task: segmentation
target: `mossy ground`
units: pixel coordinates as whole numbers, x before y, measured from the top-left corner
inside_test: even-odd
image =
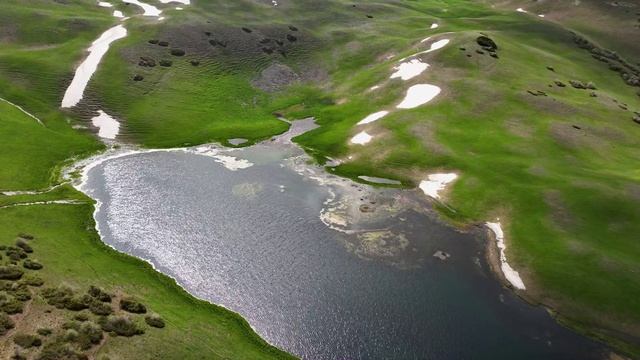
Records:
[[[149,147],[168,147],[239,138],[260,141],[287,129],[273,115],[274,111],[292,118],[315,116],[322,127],[295,139],[321,162],[328,156],[345,161],[334,172],[356,179],[359,174],[400,179],[405,186],[414,186],[430,171],[455,170],[462,176],[447,193],[448,210],[442,214],[457,225],[501,219],[507,235],[508,257],[527,283],[526,297],[556,308],[563,320],[584,332],[608,340],[629,353],[640,353],[640,249],[636,241],[640,228],[640,176],[638,170],[640,127],[631,121],[632,111],[640,111],[639,89],[626,86],[618,75],[574,45],[568,30],[557,23],[507,8],[489,8],[490,1],[367,1],[355,4],[345,1],[280,1],[277,8],[267,1],[198,2],[182,11],[165,10],[166,21],[137,17],[126,23],[130,36],[114,44],[93,79],[80,109],[62,114],[56,110],[83,48],[117,20],[88,0],[62,4],[40,0],[10,1],[0,5],[5,20],[0,51],[0,96],[24,106],[45,121],[46,129],[3,105],[0,137],[13,145],[1,158],[0,189],[41,188],[49,182],[56,166],[69,157],[98,150],[101,146],[86,134],[71,131],[70,124],[86,124],[87,112],[99,107],[124,121],[123,140]],[[171,351],[193,357],[204,352],[239,358],[265,350],[242,322],[225,320],[229,313],[194,300],[142,263],[105,248],[92,230],[91,205],[51,205],[0,209],[0,227],[8,236],[20,231],[37,232],[51,268],[50,275],[86,287],[90,279],[100,279],[100,286],[133,289],[141,281],[140,296],[167,319],[167,331],[132,346],[113,342],[109,351],[143,352],[149,346],[185,342]],[[349,146],[348,139],[359,131],[354,125],[371,112],[394,108],[414,82],[436,84],[444,90],[432,103],[415,109],[396,111],[366,128],[375,138],[366,146]],[[427,36],[452,39],[448,46],[423,58],[432,66],[420,77],[405,82],[388,79],[397,60],[424,48],[419,41]],[[273,62],[283,63],[300,73],[316,74],[282,92],[268,94],[253,88],[250,81]],[[622,38],[582,21],[564,23],[615,50],[637,63],[635,45],[627,48]],[[289,25],[296,25],[298,41],[286,44],[287,56],[261,52],[260,37],[286,38]],[[483,31],[499,44],[499,59],[476,53],[475,38]],[[554,81],[574,80],[595,82],[597,98],[588,91],[554,85]],[[140,68],[140,55],[174,60],[171,67]],[[51,193],[27,198],[82,197],[66,187]],[[209,46],[210,36],[230,41],[226,48]],[[171,45],[165,49],[149,44],[147,40],[167,38]],[[187,51],[181,58],[168,53],[173,46]],[[527,90],[543,91],[549,96],[532,96]],[[540,9],[553,19],[553,7]],[[133,82],[136,74],[144,75],[144,81]],[[598,7],[589,7],[587,13],[598,14]],[[441,24],[437,30],[428,30],[433,22]],[[59,29],[54,37],[44,29]],[[118,6],[130,15],[132,7]],[[62,240],[69,249],[56,247]],[[626,16],[620,26],[630,25]],[[44,143],[49,152],[37,148]]]

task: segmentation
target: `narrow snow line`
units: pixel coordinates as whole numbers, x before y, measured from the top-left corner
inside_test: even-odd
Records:
[[[16,108],[28,116],[37,121],[40,125],[44,126],[44,123],[38,118],[32,114],[30,113],[20,106],[3,98],[0,97],[0,101],[2,101]]]
[[[48,201],[33,202],[23,203],[19,203],[2,206],[0,206],[0,209],[2,209],[22,206],[43,205],[59,204],[68,205],[88,204],[89,203],[85,201],[71,200],[52,200]]]
[[[367,131],[362,131],[353,137],[350,141],[351,143],[359,145],[364,145],[371,141],[373,137],[366,132]]]
[[[373,113],[369,115],[357,123],[357,125],[362,125],[374,122],[382,118],[388,114],[390,113],[387,111],[378,111],[380,112]]]
[[[501,269],[507,281],[511,284],[516,288],[521,290],[525,290],[526,288],[522,280],[519,275],[519,273],[510,266],[507,261],[506,254],[506,245],[504,241],[504,235],[499,218],[497,222],[487,222],[486,225],[494,234],[497,242],[497,246],[500,252]]]

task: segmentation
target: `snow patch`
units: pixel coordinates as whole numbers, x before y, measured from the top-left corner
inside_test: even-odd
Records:
[[[522,13],[527,13],[527,11],[522,8],[517,8],[516,11]]]
[[[437,86],[429,84],[418,84],[412,86],[408,89],[405,97],[401,103],[397,105],[397,108],[402,109],[409,109],[414,108],[427,103],[437,96],[442,90]]]
[[[92,124],[99,129],[98,136],[107,139],[114,139],[118,135],[120,126],[119,122],[109,115],[102,110],[98,110],[99,115],[92,118]]]
[[[355,144],[362,145],[366,144],[371,141],[373,137],[366,132],[367,131],[362,131],[353,137],[350,141],[351,143]]]
[[[425,63],[418,59],[412,59],[412,60],[401,63],[393,69],[397,70],[389,77],[392,79],[396,78],[400,78],[405,81],[419,75],[426,70],[429,66],[429,64]]]
[[[439,27],[439,24],[435,23],[433,23],[430,28],[431,29],[435,29]]]
[[[437,173],[428,175],[427,179],[422,181],[419,185],[419,187],[426,195],[431,197],[435,199],[440,199],[439,192],[445,189],[447,185],[457,179],[458,175],[454,173]]]
[[[99,63],[108,50],[111,43],[127,36],[127,30],[121,25],[117,25],[104,32],[98,39],[94,41],[89,49],[89,55],[80,65],[76,70],[73,80],[67,89],[64,95],[61,106],[63,108],[69,108],[78,104],[82,98],[85,89],[90,79],[97,69]]]
[[[124,18],[124,13],[123,15],[122,11],[116,10],[113,12],[113,16],[117,18],[122,18],[120,19]]]
[[[501,269],[504,275],[507,280],[511,284],[516,288],[521,290],[525,290],[526,288],[522,280],[519,275],[519,273],[510,266],[507,261],[505,252],[506,250],[506,246],[504,240],[504,234],[502,230],[501,225],[499,221],[495,222],[487,222],[486,225],[495,235],[497,243],[497,246],[500,252]]]
[[[390,112],[386,111],[378,111],[380,112],[373,113],[369,115],[357,123],[357,125],[361,125],[371,123],[376,121],[387,115]]]
[[[102,1],[99,1],[98,4],[98,6],[108,8],[113,7],[113,5],[111,3]]]

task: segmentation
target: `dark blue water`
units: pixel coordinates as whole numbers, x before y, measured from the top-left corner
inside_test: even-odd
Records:
[[[580,359],[601,358],[604,348],[561,327],[541,309],[527,305],[502,288],[490,273],[484,260],[482,236],[460,233],[439,223],[422,212],[409,210],[387,221],[387,226],[403,233],[409,241],[408,247],[389,256],[376,256],[375,252],[357,252],[358,238],[330,229],[320,221],[319,214],[328,195],[328,189],[282,165],[282,153],[264,146],[236,153],[255,162],[253,167],[231,172],[208,157],[179,152],[138,154],[108,161],[90,171],[86,189],[104,204],[96,216],[104,241],[123,251],[149,260],[161,271],[172,276],[192,294],[233,309],[245,316],[259,334],[275,345],[307,359]],[[431,256],[438,249],[452,254],[445,262]]]

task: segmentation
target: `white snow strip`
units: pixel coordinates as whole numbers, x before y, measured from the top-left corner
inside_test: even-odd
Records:
[[[380,85],[376,85],[372,86],[369,90],[371,91],[376,90],[380,88]]]
[[[122,18],[120,19],[124,18],[124,13],[123,15],[122,11],[116,10],[113,12],[113,16],[117,18]]]
[[[396,78],[400,78],[405,81],[419,75],[426,70],[429,66],[429,64],[423,62],[419,59],[413,59],[406,62],[399,63],[401,64],[393,68],[396,70],[390,77],[392,79]]]
[[[519,273],[510,266],[507,261],[505,252],[506,250],[506,246],[504,240],[504,234],[502,230],[500,222],[487,222],[486,225],[495,235],[500,254],[501,269],[506,279],[516,288],[521,290],[525,290],[526,288],[522,280],[519,275]]]
[[[419,187],[426,195],[431,197],[435,199],[440,199],[439,192],[445,189],[447,185],[457,179],[458,175],[454,173],[437,173],[428,175],[427,179],[422,181],[419,185]]]
[[[184,9],[181,7],[176,7],[175,10],[179,10],[180,11]]]
[[[350,141],[351,143],[355,144],[362,145],[366,144],[371,141],[373,137],[366,132],[367,131],[362,131],[353,137]]]
[[[543,14],[539,14],[538,17],[543,18],[546,16]]]
[[[28,112],[23,108],[22,107],[3,98],[0,98],[0,101],[2,101],[16,108],[25,114],[38,122],[39,124],[44,126],[43,122],[38,118],[32,114]]]
[[[420,41],[420,43],[423,43],[431,39],[431,36],[430,36],[428,37],[427,37]]]
[[[390,112],[386,111],[378,111],[380,112],[373,113],[369,115],[357,123],[357,125],[361,125],[371,123],[376,121],[387,115]]]
[[[430,28],[431,29],[435,29],[439,27],[439,24],[435,23],[433,23]]]
[[[127,30],[121,25],[117,25],[104,32],[98,39],[94,41],[89,49],[89,55],[80,65],[77,69],[70,85],[67,89],[63,98],[61,108],[69,108],[75,106],[82,99],[84,91],[90,79],[97,69],[99,63],[108,50],[111,43],[127,36]]]
[[[143,16],[147,16],[156,17],[158,16],[163,12],[155,6],[144,3],[138,0],[121,0],[125,3],[128,3],[136,5],[142,8],[143,10]],[[167,3],[162,0],[161,1],[161,2],[165,3]],[[180,2],[182,1],[177,1]]]
[[[102,110],[98,110],[99,115],[92,118],[92,124],[99,129],[98,136],[103,138],[110,139],[115,139],[119,132],[120,125],[118,121],[103,111]]]
[[[113,7],[113,5],[111,3],[102,1],[99,1],[98,4],[98,6],[108,8]]]
[[[526,13],[527,11],[522,8],[517,8],[516,10],[517,12]]]
[[[401,103],[397,105],[397,108],[402,109],[409,109],[414,108],[427,103],[437,96],[442,90],[437,86],[429,84],[418,84],[412,86],[408,89],[405,97]]]

